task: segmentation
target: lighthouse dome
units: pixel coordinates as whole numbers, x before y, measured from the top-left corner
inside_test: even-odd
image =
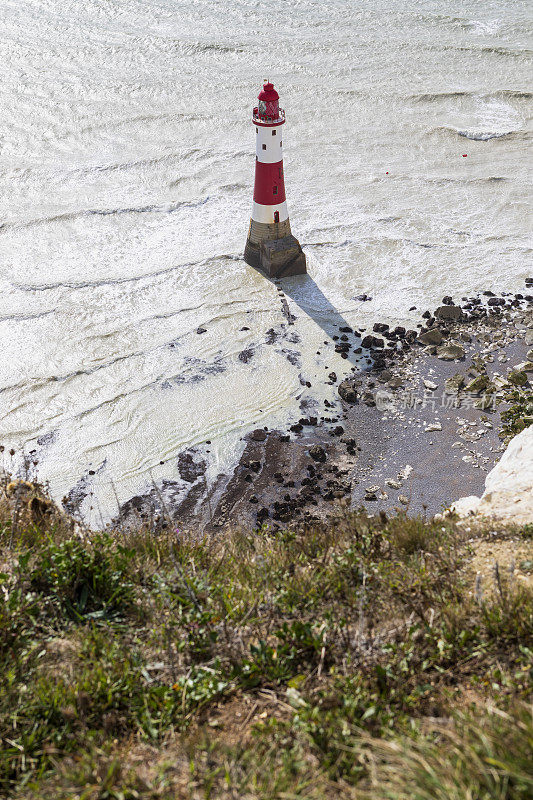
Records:
[[[268,120],[277,120],[279,116],[279,96],[272,83],[268,82],[265,82],[258,96],[258,108],[259,116]]]
[[[261,91],[258,96],[258,100],[267,102],[271,102],[279,100],[279,96],[272,83],[268,82],[265,82]]]

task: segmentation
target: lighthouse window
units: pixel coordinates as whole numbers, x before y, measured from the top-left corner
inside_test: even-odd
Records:
[[[282,147],[282,140],[280,140],[280,147]]]
[[[277,132],[274,128],[274,130],[272,130],[272,136],[274,136],[278,133]]]
[[[273,189],[273,194],[276,195],[278,194],[278,188],[276,185]]]
[[[262,144],[262,149],[264,150],[268,149],[267,148],[266,144]]]

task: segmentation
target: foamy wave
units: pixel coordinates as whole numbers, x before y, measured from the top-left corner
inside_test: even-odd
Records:
[[[505,131],[480,131],[464,129],[464,130],[450,126],[441,126],[431,130],[430,133],[441,133],[454,135],[476,141],[487,141],[492,139],[496,139],[514,136],[525,135],[522,131],[511,130]]]

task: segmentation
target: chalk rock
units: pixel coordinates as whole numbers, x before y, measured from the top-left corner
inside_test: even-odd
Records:
[[[512,439],[499,462],[486,477],[484,493],[476,504],[472,497],[460,499],[453,504],[452,509],[461,516],[473,513],[480,517],[494,517],[518,524],[524,524],[533,520],[533,426],[529,426]]]

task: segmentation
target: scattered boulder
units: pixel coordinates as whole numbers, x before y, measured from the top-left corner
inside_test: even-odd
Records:
[[[357,392],[353,384],[350,380],[346,379],[341,382],[338,387],[338,394],[344,401],[352,404],[356,402],[358,397]]]
[[[461,319],[462,315],[461,307],[453,305],[443,305],[436,309],[435,316],[437,319],[457,321]]]
[[[465,391],[471,393],[479,393],[484,390],[488,388],[490,384],[490,378],[485,374],[481,374],[468,383],[465,388]]]
[[[455,375],[445,380],[445,394],[457,394],[465,382],[464,376],[457,372]]]
[[[178,455],[177,465],[180,476],[183,480],[190,483],[194,483],[196,479],[204,474],[207,468],[206,460],[194,461],[193,454],[189,451],[185,451]]]
[[[314,461],[321,462],[325,462],[327,459],[327,454],[324,448],[317,444],[312,446],[309,451],[309,454]]]
[[[464,358],[465,354],[465,349],[460,345],[455,343],[451,343],[446,345],[443,345],[437,348],[436,353],[437,357],[442,360],[450,361]],[[454,307],[445,307],[448,308],[456,308]]]
[[[424,344],[433,345],[439,345],[443,342],[443,337],[441,332],[439,328],[434,327],[418,335],[418,341]]]
[[[526,372],[522,370],[513,370],[508,375],[508,382],[515,386],[522,386],[528,383],[528,377]]]
[[[267,432],[263,429],[256,429],[250,434],[250,438],[254,440],[254,441],[261,442],[266,440],[267,436]]]
[[[208,331],[207,330],[205,327],[200,326],[199,328],[198,326],[196,333],[198,334],[202,334]]]

